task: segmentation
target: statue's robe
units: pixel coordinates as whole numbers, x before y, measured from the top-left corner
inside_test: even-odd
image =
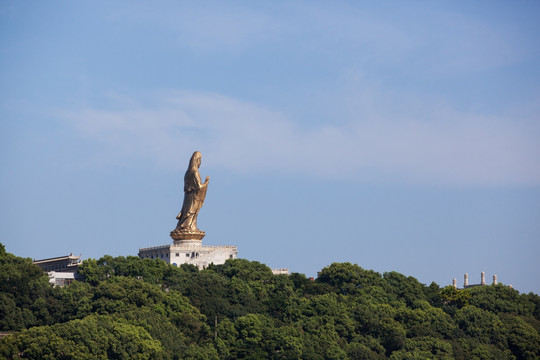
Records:
[[[196,222],[198,213],[204,202],[207,190],[207,186],[201,183],[200,175],[198,169],[188,169],[184,178],[184,199],[181,211],[177,217],[178,221],[177,230],[198,230]]]

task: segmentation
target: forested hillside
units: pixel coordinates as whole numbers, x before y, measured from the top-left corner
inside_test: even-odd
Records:
[[[522,294],[503,285],[492,285],[462,290],[432,284],[427,287],[413,278],[395,272],[379,273],[348,263],[335,263],[322,269],[313,282],[301,274],[273,275],[268,267],[258,262],[238,259],[200,271],[192,266],[172,267],[159,260],[105,256],[98,260],[85,260],[79,270],[85,279],[66,287],[51,287],[46,276],[30,260],[11,255],[0,243],[0,330],[15,333],[0,339],[0,357],[42,359],[437,359],[540,359],[540,297],[535,294]]]

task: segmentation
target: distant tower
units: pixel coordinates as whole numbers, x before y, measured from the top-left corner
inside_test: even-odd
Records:
[[[493,275],[493,285],[497,285],[498,284],[497,275]]]
[[[452,285],[456,290],[457,288],[457,281],[454,277],[453,281],[453,285]]]
[[[466,272],[464,275],[464,288],[466,288],[469,284],[468,279],[468,275]]]
[[[485,284],[485,272],[481,272],[481,285],[484,286]]]

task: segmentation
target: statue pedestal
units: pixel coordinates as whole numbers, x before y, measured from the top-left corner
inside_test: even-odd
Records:
[[[174,229],[170,234],[174,244],[165,245],[139,249],[139,258],[160,259],[174,266],[180,266],[184,264],[196,265],[199,269],[203,269],[212,264],[218,265],[223,264],[229,259],[233,259],[237,258],[237,246],[211,246],[202,244],[202,240],[205,235],[205,231],[197,230]]]
[[[200,230],[178,230],[176,229],[172,231],[171,230],[170,235],[174,242],[174,245],[185,245],[198,246],[202,246],[202,240],[205,236],[205,232]]]
[[[173,240],[174,246],[193,247],[202,247],[202,240],[195,240],[190,239],[190,240]]]

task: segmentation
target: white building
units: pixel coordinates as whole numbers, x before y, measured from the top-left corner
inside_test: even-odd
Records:
[[[202,245],[202,241],[198,240],[175,240],[173,244],[144,248],[139,249],[138,255],[140,258],[159,259],[169,264],[176,266],[183,264],[192,264],[201,269],[205,268],[212,263],[216,265],[220,264],[224,264],[227,259],[236,259],[238,251],[236,246],[214,246]]]
[[[36,265],[37,265],[47,272],[49,277],[49,282],[55,286],[61,286],[70,285],[74,280],[78,279],[78,268],[81,263],[80,256],[75,256],[71,253],[71,255],[32,261]]]
[[[72,284],[74,280],[78,279],[80,277],[78,277],[76,272],[63,272],[49,271],[48,274],[49,278],[49,282],[55,286],[63,286]]]
[[[289,269],[287,268],[278,268],[276,269],[272,269],[272,273],[275,275],[289,275]]]

